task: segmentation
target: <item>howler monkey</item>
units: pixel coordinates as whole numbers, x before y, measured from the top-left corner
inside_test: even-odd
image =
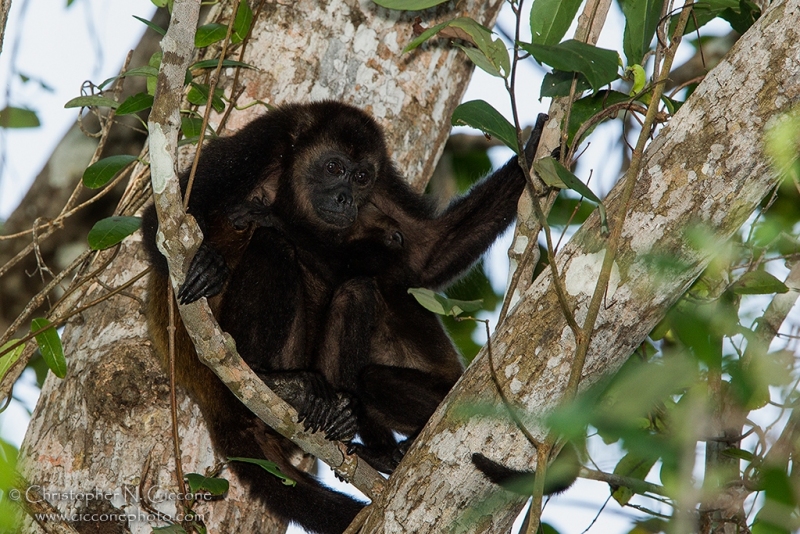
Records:
[[[230,137],[213,139],[203,149],[187,209],[203,230],[204,242],[193,258],[178,297],[183,304],[206,296],[222,328],[231,334],[242,357],[265,382],[296,408],[308,427],[325,431],[328,438],[349,441],[356,430],[381,437],[365,439],[365,450],[377,442],[382,448],[385,428],[418,430],[461,371],[457,356],[438,319],[418,309],[405,292],[408,286],[439,287],[470,266],[510,223],[526,179],[514,160],[438,215],[426,198],[412,191],[391,163],[380,127],[364,112],[342,103],[327,101],[303,105],[288,105],[270,111]],[[299,483],[289,488],[258,466],[236,462],[231,466],[275,514],[314,532],[335,533],[343,531],[363,504],[329,490],[293,466],[291,459],[301,451],[288,440],[274,433],[244,407],[208,369],[199,363],[184,328],[178,328],[176,352],[179,382],[196,399],[207,422],[216,448],[225,456],[267,457]],[[165,358],[167,265],[155,247],[156,211],[150,206],[143,220],[145,240],[154,268],[149,287],[148,320],[156,350]],[[360,300],[391,308],[376,314],[374,325],[360,313],[351,321],[363,338],[349,346],[330,339],[347,334],[348,322],[337,311],[354,307]],[[266,224],[249,224],[248,212],[257,198],[267,207]],[[388,260],[375,260],[370,250],[389,251]],[[415,406],[414,387],[422,390],[422,409]],[[363,424],[365,412],[377,431]],[[371,284],[375,291],[365,291],[363,285]]]

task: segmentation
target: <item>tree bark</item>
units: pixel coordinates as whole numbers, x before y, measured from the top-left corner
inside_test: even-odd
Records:
[[[74,492],[51,503],[64,512],[128,513],[137,518],[116,523],[91,521],[75,524],[78,529],[127,532],[149,532],[154,524],[136,490],[141,488],[162,497],[176,492],[169,420],[167,381],[148,344],[142,308],[144,282],[140,281],[130,289],[86,311],[67,325],[62,336],[69,367],[65,380],[48,376],[21,451],[20,469],[31,483],[48,492]],[[338,1],[325,3],[306,1],[291,3],[267,3],[254,24],[253,36],[243,60],[259,69],[243,71],[241,80],[246,89],[236,102],[241,106],[260,100],[275,104],[325,98],[341,99],[369,109],[386,129],[390,147],[396,147],[395,159],[415,186],[421,188],[431,171],[450,129],[449,118],[464,91],[472,68],[461,52],[434,42],[407,56],[400,55],[403,46],[412,39],[414,18],[430,16],[425,25],[467,14],[490,26],[503,2],[461,2],[456,9],[452,3],[432,12],[396,14],[368,2]],[[275,524],[258,504],[247,500],[230,473],[223,473],[231,479],[231,489],[226,499],[197,507],[211,532],[279,532],[286,526]],[[179,392],[180,412],[185,416],[181,430],[184,471],[203,473],[217,462],[195,404]],[[124,242],[112,264],[95,280],[82,300],[81,305],[132,278],[147,266],[136,235]],[[233,112],[226,128],[237,129],[259,113],[259,105]],[[176,512],[175,502],[153,499],[152,506],[171,515]],[[73,493],[103,492],[103,499],[84,500]],[[221,87],[230,88],[234,74],[228,71]],[[40,531],[28,521],[23,531]]]
[[[699,226],[720,244],[736,232],[778,180],[762,149],[763,134],[769,123],[800,102],[800,0],[775,3],[743,37],[648,147],[622,233],[622,240],[607,294],[595,328],[581,383],[584,389],[620,366],[706,266],[716,247],[692,248],[685,236],[687,231]],[[361,532],[387,533],[506,532],[525,500],[490,485],[470,463],[471,453],[480,452],[497,461],[522,470],[535,465],[536,451],[510,421],[477,417],[466,419],[456,412],[468,405],[493,403],[503,409],[491,380],[485,348],[444,402],[389,481],[388,488]],[[567,383],[575,341],[559,307],[548,269],[527,291],[492,340],[493,358],[501,388],[520,411],[538,417],[557,405]],[[583,322],[604,255],[604,239],[595,213],[557,256],[558,269],[578,323]],[[620,184],[605,199],[609,213],[617,213]],[[653,255],[670,257],[673,267],[666,272],[655,269]],[[530,428],[535,438],[543,441],[547,429]]]

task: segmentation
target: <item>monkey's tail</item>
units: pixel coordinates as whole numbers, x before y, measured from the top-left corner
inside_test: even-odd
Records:
[[[480,471],[492,482],[511,492],[527,496],[533,495],[536,475],[535,471],[518,471],[507,467],[494,461],[479,453],[473,453],[472,461],[476,468]],[[576,481],[580,467],[580,461],[574,446],[567,444],[548,468],[544,484],[544,495],[558,494],[569,488]]]
[[[237,417],[229,411],[219,415],[224,418],[224,428],[211,422],[206,412],[206,420],[217,428],[212,431],[212,438],[218,449],[224,456],[266,459],[276,463],[282,473],[296,482],[294,486],[285,484],[283,480],[258,465],[236,461],[229,464],[240,480],[247,485],[250,496],[260,499],[270,511],[283,520],[297,523],[309,532],[321,534],[341,534],[353,520],[364,504],[324,486],[314,477],[296,467],[291,460],[301,458],[302,451],[290,441],[274,432],[252,414],[237,409]],[[236,425],[236,431],[231,430],[231,423],[236,420],[241,423]],[[216,420],[217,413],[211,417]]]

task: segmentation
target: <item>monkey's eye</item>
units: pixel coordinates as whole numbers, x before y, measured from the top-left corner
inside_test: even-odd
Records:
[[[331,160],[326,163],[325,168],[329,174],[338,176],[344,174],[345,170],[343,165],[339,161],[335,160]]]
[[[365,171],[357,171],[354,176],[354,180],[357,184],[362,185],[366,185],[369,181],[369,176],[367,172]]]
[[[399,231],[396,231],[391,237],[392,241],[398,246],[402,246],[404,241],[403,236]]]

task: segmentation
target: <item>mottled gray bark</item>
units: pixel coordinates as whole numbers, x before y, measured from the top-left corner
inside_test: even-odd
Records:
[[[769,123],[800,102],[800,0],[777,2],[738,43],[648,147],[622,234],[622,242],[603,307],[597,320],[583,375],[584,388],[618,367],[639,344],[707,264],[716,247],[692,248],[684,236],[686,231],[700,224],[719,244],[729,239],[778,180],[763,151],[763,134]],[[535,463],[536,452],[511,422],[476,417],[466,420],[457,415],[458,408],[473,403],[498,403],[484,350],[441,406],[392,478],[378,510],[368,520],[365,532],[383,533],[504,532],[510,526],[523,501],[492,486],[471,466],[470,455],[476,451],[516,468],[528,468]],[[556,405],[566,386],[576,342],[562,315],[548,270],[527,290],[493,339],[493,353],[500,384],[513,403],[526,412],[539,415]],[[600,234],[597,216],[593,216],[557,256],[559,271],[578,324],[583,322],[604,255],[604,239]],[[658,272],[647,257],[656,254],[672,258],[674,269]],[[618,210],[619,185],[606,199],[610,214]],[[535,438],[544,439],[545,429],[532,427]]]

